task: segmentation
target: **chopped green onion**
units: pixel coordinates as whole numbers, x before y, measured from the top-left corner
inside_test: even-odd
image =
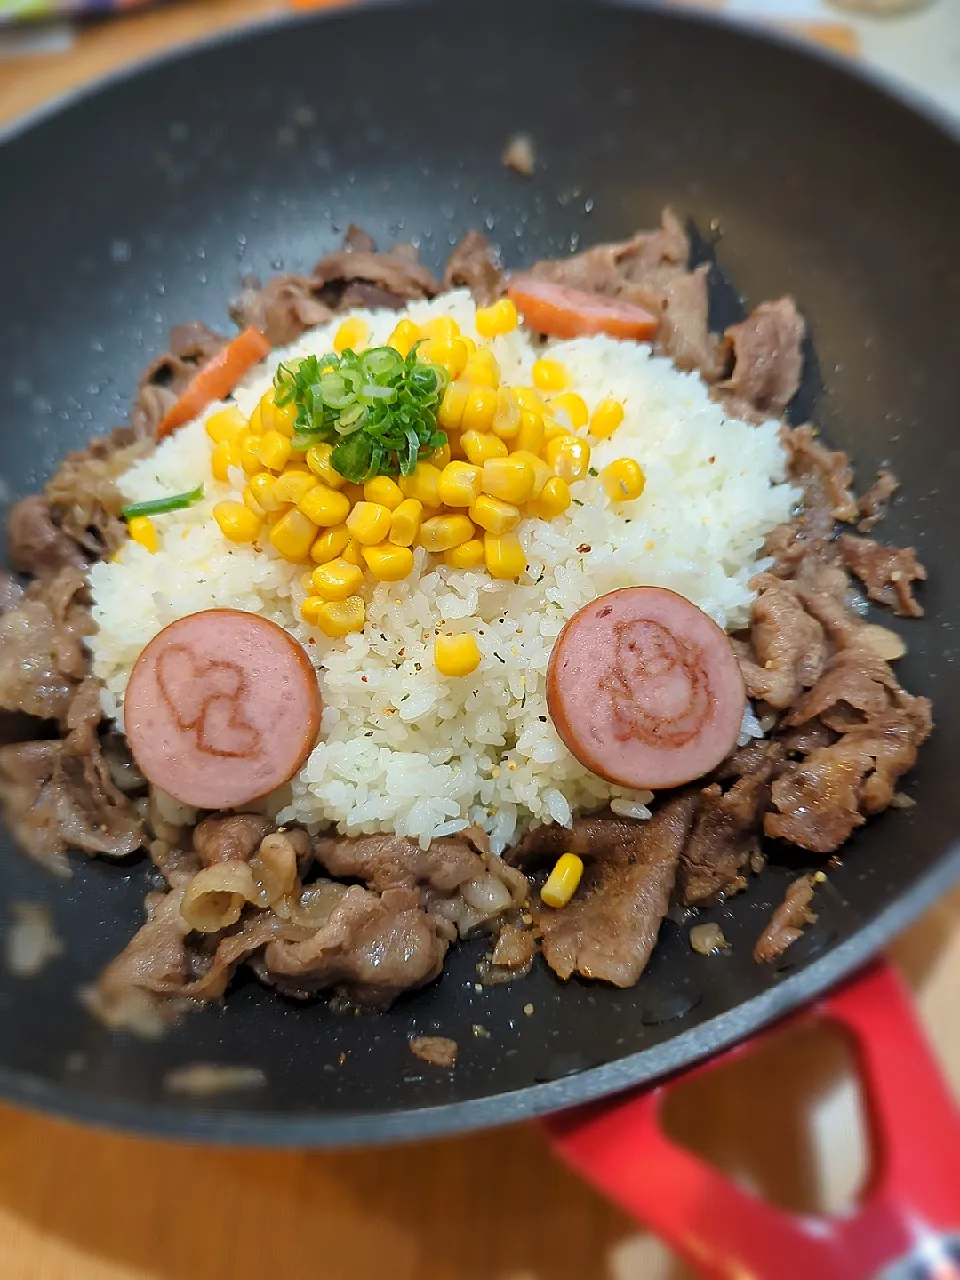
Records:
[[[202,484],[191,491],[167,497],[131,504],[122,508],[122,516],[127,521],[136,517],[157,515],[189,507],[203,498],[204,489]]]

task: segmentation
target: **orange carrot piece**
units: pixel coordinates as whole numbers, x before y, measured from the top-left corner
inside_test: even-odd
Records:
[[[248,370],[265,358],[272,346],[257,328],[247,328],[228,344],[205,366],[196,374],[180,397],[160,423],[156,435],[158,442],[181,426],[197,417],[207,405],[214,401],[224,399],[234,388]]]
[[[528,275],[519,275],[512,278],[507,291],[528,327],[542,334],[566,339],[599,334],[621,339],[644,340],[653,337],[659,325],[658,317],[638,305],[619,299],[570,288]]]

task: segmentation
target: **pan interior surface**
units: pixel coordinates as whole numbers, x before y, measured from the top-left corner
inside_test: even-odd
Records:
[[[882,619],[907,638],[903,683],[933,698],[938,728],[907,787],[917,806],[873,821],[848,847],[817,898],[818,922],[776,967],[756,966],[751,947],[797,867],[774,865],[741,896],[700,917],[720,923],[732,949],[715,960],[691,952],[688,921],[666,921],[650,969],[633,991],[558,981],[542,966],[513,986],[477,987],[482,942],[462,946],[439,981],[378,1017],[333,1017],[321,1004],[299,1007],[241,979],[222,1008],[191,1014],[157,1043],[108,1033],[87,1014],[77,997],[139,925],[146,868],[75,858],[72,881],[54,881],[1,840],[0,927],[16,902],[44,902],[67,947],[35,980],[0,975],[0,1092],[81,1117],[212,1140],[299,1144],[368,1140],[493,1123],[588,1098],[684,1065],[799,1003],[862,960],[959,874],[960,795],[949,745],[960,738],[959,603],[950,585],[960,533],[960,446],[956,434],[956,353],[960,307],[960,169],[957,144],[937,125],[833,64],[720,24],[644,9],[495,1],[466,38],[458,7],[387,7],[273,26],[149,66],[15,132],[0,149],[0,237],[4,258],[4,303],[0,320],[0,475],[12,498],[40,486],[66,451],[123,422],[140,369],[164,347],[169,325],[192,317],[226,328],[226,304],[244,275],[306,270],[356,221],[383,246],[412,238],[433,270],[470,226],[486,232],[514,267],[652,226],[667,202],[714,241],[718,264],[750,304],[792,292],[812,329],[812,351],[797,410],[854,457],[863,486],[880,463],[893,465],[903,490],[881,535],[915,547],[930,571],[922,622]],[[197,1102],[164,1091],[168,1071],[194,1062],[252,1066],[265,1072],[265,1087]],[[461,1048],[455,1072],[425,1067],[407,1049],[410,1034],[451,1035]],[[537,172],[527,180],[500,163],[506,140],[520,129],[535,138]],[[735,319],[736,297],[717,289],[717,322]]]

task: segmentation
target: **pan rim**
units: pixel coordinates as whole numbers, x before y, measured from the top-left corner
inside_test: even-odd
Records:
[[[166,1106],[91,1096],[81,1089],[0,1067],[0,1098],[60,1118],[151,1137],[227,1147],[302,1148],[361,1146],[476,1131],[591,1102],[678,1072],[743,1040],[810,1002],[859,968],[960,879],[960,840],[956,841],[939,862],[852,937],[761,994],[661,1044],[568,1077],[499,1094],[441,1105],[383,1112],[264,1114],[241,1110],[189,1111]],[[0,127],[0,161],[5,147],[26,137],[30,131],[140,76],[185,58],[259,37],[262,33],[340,19],[364,21],[389,6],[428,10],[439,0],[366,0],[362,6],[341,5],[306,14],[276,14],[173,47],[134,62],[69,91]],[[744,39],[785,49],[827,67],[896,102],[955,143],[960,142],[960,120],[919,91],[881,69],[858,64],[789,30],[759,27],[743,15],[679,9],[661,0],[590,0],[596,10],[652,13],[679,24],[734,30]],[[584,0],[562,0],[568,9],[584,8]]]

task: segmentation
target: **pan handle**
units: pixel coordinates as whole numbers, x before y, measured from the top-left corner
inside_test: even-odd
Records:
[[[872,1142],[873,1167],[859,1204],[842,1218],[798,1217],[761,1201],[669,1138],[660,1125],[662,1106],[674,1082],[551,1117],[545,1123],[556,1153],[611,1199],[647,1224],[708,1280],[869,1280],[959,1280],[960,1267],[960,1116],[918,1025],[903,979],[885,962],[872,967],[804,1013],[836,1022],[851,1035],[859,1065]],[[689,1073],[707,1072],[750,1051],[750,1044],[735,1048]],[[949,1253],[951,1232],[956,1253]]]

